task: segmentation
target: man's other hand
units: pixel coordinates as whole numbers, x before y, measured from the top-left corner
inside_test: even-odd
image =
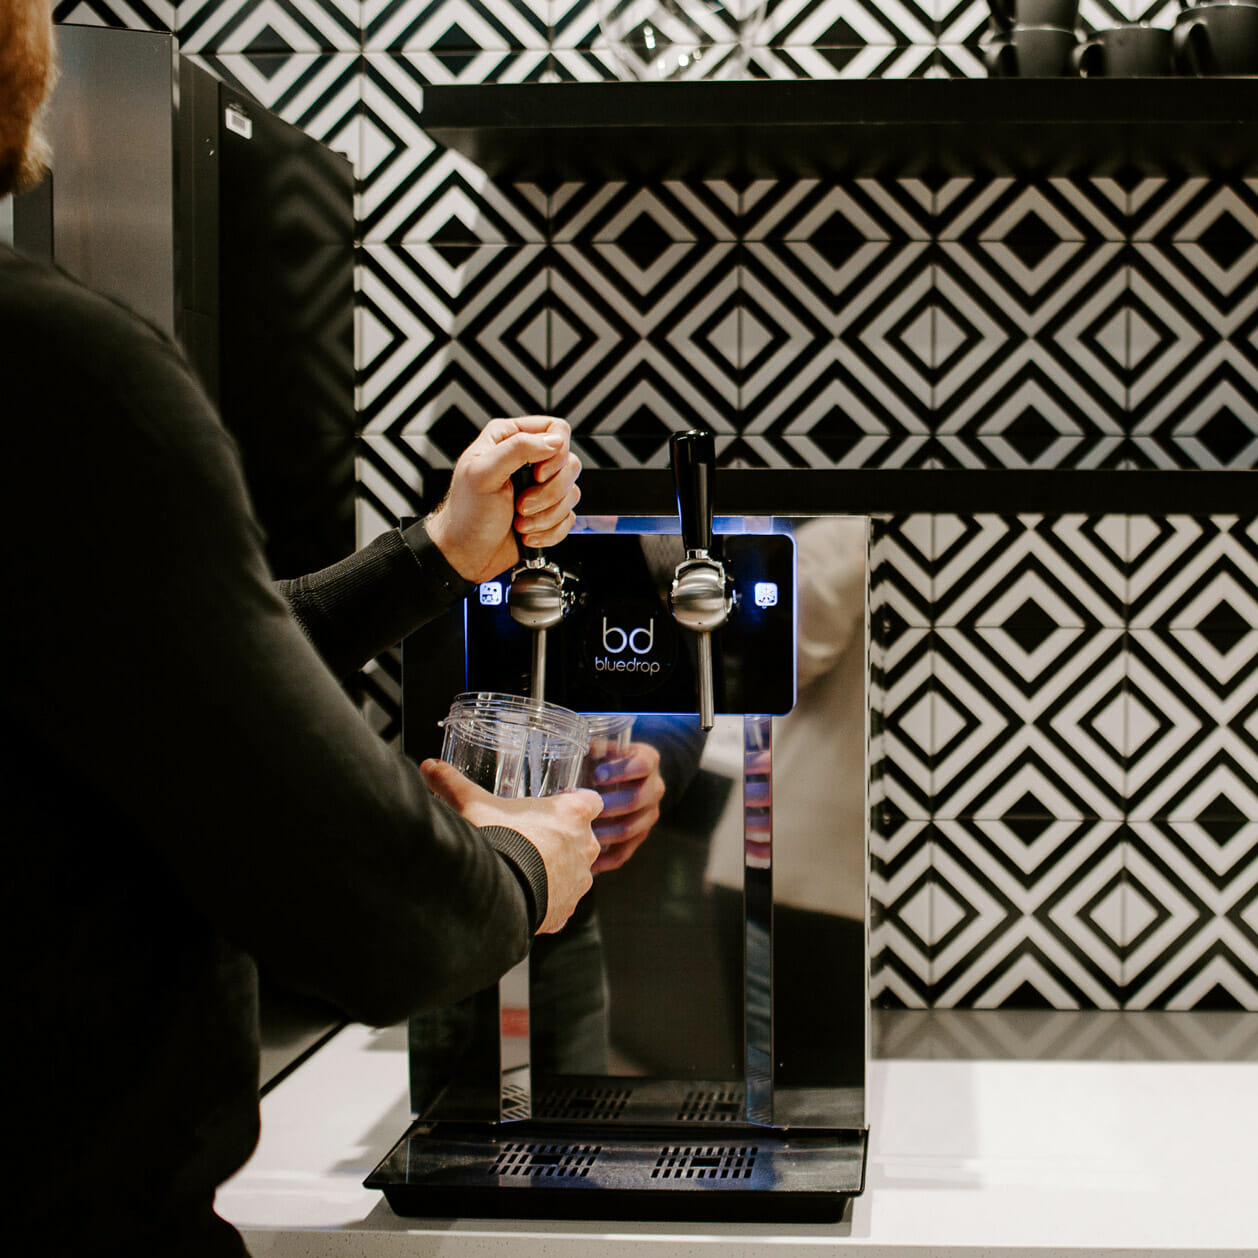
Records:
[[[511,567],[519,559],[516,531],[527,546],[549,547],[563,540],[573,525],[580,494],[575,482],[580,472],[580,460],[569,450],[569,426],[564,420],[546,416],[492,419],[459,458],[445,499],[426,520],[427,532],[451,565],[465,579],[476,583],[493,577]],[[532,463],[535,484],[515,498],[511,474]]]
[[[537,934],[549,934],[561,930],[592,883],[591,866],[601,851],[591,825],[603,807],[601,797],[594,791],[576,790],[542,798],[506,799],[489,794],[443,761],[425,760],[420,767],[424,781],[433,794],[447,803],[469,822],[478,827],[503,826],[516,830],[532,843],[541,856],[547,875],[547,914]]]
[[[661,801],[665,793],[665,783],[660,771],[660,755],[656,748],[646,743],[632,742],[626,749],[624,755],[597,765],[594,774],[594,786],[603,799],[603,811],[594,829],[602,851],[593,865],[593,872],[598,873],[619,868],[630,859],[658,821]]]

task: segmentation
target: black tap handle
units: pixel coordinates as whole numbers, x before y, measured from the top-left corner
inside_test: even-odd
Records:
[[[512,473],[511,480],[516,497],[525,490],[536,484],[534,469],[532,464],[526,464]],[[533,547],[526,547],[522,542],[518,542],[522,558],[526,560],[538,560],[544,557],[543,548]]]
[[[707,431],[692,430],[671,435],[670,450],[684,547],[689,551],[710,551],[712,542],[713,509],[712,504],[712,482],[715,464],[715,447],[713,435]]]

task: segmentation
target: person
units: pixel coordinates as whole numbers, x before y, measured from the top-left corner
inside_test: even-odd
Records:
[[[563,422],[545,416],[492,421],[456,463],[447,500],[424,522],[386,535],[337,566],[277,588],[267,571],[235,448],[173,343],[120,306],[0,243],[0,408],[7,447],[0,463],[0,578],[7,593],[0,642],[8,667],[0,706],[7,865],[0,901],[12,1081],[9,1127],[15,1154],[4,1229],[21,1253],[220,1256],[244,1254],[242,1238],[213,1212],[215,1188],[247,1160],[259,1135],[257,974],[356,1020],[385,1025],[490,984],[527,953],[533,933],[559,930],[591,882],[599,795],[583,790],[544,800],[496,800],[442,764],[415,765],[374,735],[335,677],[514,557],[516,529],[528,544],[551,545],[571,528],[578,469]],[[39,116],[53,72],[52,0],[0,0],[0,197],[39,178]],[[539,484],[515,499],[509,473],[532,462]]]

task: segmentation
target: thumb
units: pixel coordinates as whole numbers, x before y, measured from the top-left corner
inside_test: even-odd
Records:
[[[486,795],[485,791],[460,773],[446,762],[429,758],[420,764],[420,772],[424,783],[433,794],[459,812],[478,798]]]

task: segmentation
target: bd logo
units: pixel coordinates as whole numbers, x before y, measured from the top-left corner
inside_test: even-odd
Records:
[[[670,615],[650,600],[620,599],[596,605],[590,609],[584,633],[583,662],[587,675],[602,691],[620,696],[640,694],[655,690],[673,671],[677,655],[677,632]]]
[[[654,645],[655,623],[652,617],[645,626],[630,629],[609,623],[608,617],[605,613],[602,617],[602,646],[604,654],[595,657],[594,666],[596,672],[637,673],[654,676],[660,673],[662,666],[658,660],[648,658]],[[624,658],[627,651],[633,658]]]
[[[646,626],[628,630],[608,623],[608,619],[605,614],[602,618],[602,642],[603,650],[613,655],[619,655],[627,649],[636,655],[645,655],[651,652],[654,642],[654,621],[649,621]]]

